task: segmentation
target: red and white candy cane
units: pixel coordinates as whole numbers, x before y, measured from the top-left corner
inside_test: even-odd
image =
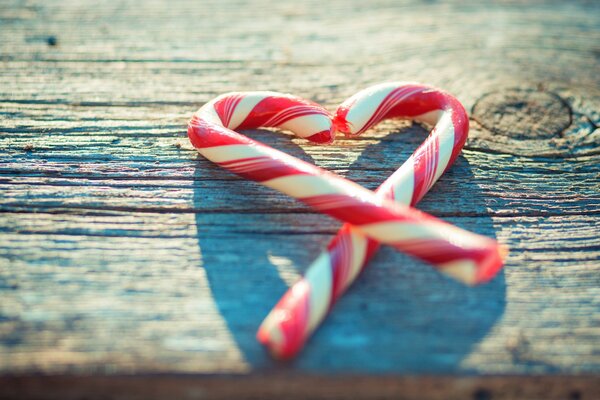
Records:
[[[232,130],[265,126],[278,126],[292,130],[296,135],[318,142],[327,142],[333,137],[334,129],[330,119],[328,127],[326,121],[329,114],[319,106],[296,97],[270,92],[225,94],[208,103],[195,114],[188,126],[188,134],[192,143],[203,156],[234,173],[256,181],[294,197],[326,214],[352,225],[357,230],[377,242],[390,244],[402,251],[431,263],[447,272],[468,269],[474,271],[496,269],[502,262],[499,247],[494,240],[467,232],[400,203],[396,203],[385,196],[380,196],[350,181],[253,140]],[[350,132],[357,132],[375,122],[357,111],[355,120],[344,114],[345,106],[341,105],[336,118],[336,125]],[[425,182],[428,186],[442,173],[432,164],[424,169],[430,174]],[[298,118],[305,118],[308,123],[295,123],[294,118],[287,118],[289,111],[298,107],[305,109]],[[394,107],[387,109],[387,103],[383,101],[382,116],[396,116]],[[412,85],[416,95],[418,88],[423,94],[436,91],[424,86]],[[363,103],[354,98],[347,112],[352,115],[354,108]],[[275,338],[273,343],[281,341],[274,336],[286,333],[279,330],[270,330],[270,337]],[[331,281],[311,280],[311,284],[328,285]],[[436,147],[424,146],[434,155]],[[419,104],[426,110],[426,102],[415,103],[417,109]],[[415,191],[420,186],[415,179]],[[278,355],[277,349],[276,345],[271,347]],[[465,274],[455,273],[460,279]],[[320,304],[327,309],[328,302]],[[343,121],[349,122],[348,126],[344,127]],[[428,113],[424,111],[415,115]],[[425,190],[416,197],[424,194]]]
[[[335,116],[335,123],[339,130],[348,135],[359,135],[384,119],[393,118],[406,118],[435,126],[425,141],[402,166],[381,185],[376,192],[377,197],[392,199],[401,204],[415,205],[451,165],[459,154],[467,138],[468,132],[468,118],[462,104],[452,96],[440,90],[414,83],[392,82],[370,87],[349,98],[339,107]],[[275,355],[282,358],[290,358],[299,351],[336,301],[356,278],[377,250],[380,243],[367,237],[349,224],[345,224],[325,250],[308,269],[304,277],[290,288],[261,325],[257,337]],[[439,261],[440,271],[468,284],[480,283],[491,279],[502,266],[501,257],[499,253],[478,265],[467,257],[457,260],[448,260],[445,252],[426,242],[421,242],[433,256],[430,260]]]

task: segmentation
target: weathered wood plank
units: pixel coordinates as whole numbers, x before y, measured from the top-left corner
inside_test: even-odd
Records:
[[[146,136],[142,130],[124,138],[119,135],[129,134],[127,128],[112,127],[109,136],[98,132],[64,134],[48,132],[42,141],[38,132],[22,137],[4,136],[0,141],[9,151],[0,170],[0,180],[11,185],[0,202],[0,207],[11,211],[31,207],[43,209],[76,207],[80,208],[170,210],[178,212],[225,210],[239,212],[258,211],[268,212],[308,210],[294,200],[249,182],[245,182],[199,158],[180,132],[173,132],[170,137]],[[541,157],[531,158],[467,150],[454,168],[432,192],[421,207],[438,215],[486,214],[551,215],[599,212],[600,200],[596,179],[600,171],[596,156],[560,157]],[[398,124],[387,125],[359,140],[340,139],[336,146],[312,146],[295,139],[291,142],[288,135],[256,132],[254,136],[269,144],[374,188],[388,176],[411,152],[425,135],[425,131],[417,126],[406,126],[398,131]],[[204,196],[201,202],[193,200],[194,193],[203,189],[211,196]],[[224,185],[235,186],[236,194],[220,190]],[[128,110],[113,115],[109,117],[119,120]],[[469,198],[461,195],[466,189],[473,193]],[[247,203],[249,196],[262,201]],[[385,162],[397,158],[397,165]],[[387,135],[387,128],[395,131]]]
[[[238,369],[241,360],[233,357],[239,347],[253,367],[268,366],[270,362],[254,342],[254,333],[260,319],[285,288],[285,276],[293,277],[307,265],[337,226],[313,214],[239,215],[234,224],[229,214],[210,214],[196,218],[190,214],[129,214],[100,216],[40,214],[22,219],[22,214],[8,215],[9,226],[0,226],[4,240],[0,253],[4,259],[8,250],[13,268],[3,273],[5,333],[14,339],[4,367],[33,367],[60,372],[75,360],[94,369],[120,363],[119,358],[111,359],[111,354],[130,354],[144,370],[173,371],[193,371],[199,368],[221,372]],[[495,235],[514,250],[505,275],[489,285],[469,290],[434,273],[429,267],[387,249],[376,260],[352,293],[345,298],[296,366],[301,370],[335,370],[403,372],[427,359],[426,371],[510,372],[517,368],[540,372],[567,371],[573,372],[594,371],[599,365],[592,340],[570,341],[571,335],[598,339],[595,319],[586,318],[597,309],[599,277],[590,267],[600,256],[597,221],[590,217],[513,218],[496,217],[485,228],[480,218],[450,218],[452,222],[488,235]],[[473,336],[486,335],[466,360],[462,352],[473,347]],[[526,349],[512,349],[510,340],[527,342]],[[555,242],[569,235],[569,244],[558,248]],[[92,355],[101,348],[109,354],[98,360]],[[58,293],[45,293],[48,285],[62,287]],[[229,330],[214,330],[224,322]],[[522,315],[540,315],[536,318],[522,319]],[[389,346],[404,350],[390,353]],[[432,291],[432,287],[444,288],[442,292]],[[232,334],[237,344],[227,342]],[[495,331],[486,331],[492,323]],[[118,331],[122,340],[114,340]],[[286,245],[292,239],[296,246]]]
[[[377,374],[511,375],[525,377],[531,397],[587,398],[599,389],[590,377],[565,377],[560,388],[528,378],[536,374],[600,373],[600,110],[600,6],[595,2],[490,3],[472,2],[310,2],[293,5],[267,0],[252,2],[157,1],[136,2],[4,2],[0,8],[0,368],[0,396],[18,396],[18,381],[5,376],[16,372],[35,384],[34,373],[62,374],[74,385],[72,393],[50,380],[51,393],[77,396],[94,378],[74,378],[81,373],[103,373],[140,394],[140,383],[123,384],[116,376],[133,373],[196,373],[204,377],[200,388],[167,376],[161,384],[226,397],[234,392],[216,391],[214,374],[239,373],[248,375],[247,390],[275,397],[283,381],[307,383],[324,398],[344,396],[346,384],[327,377],[315,384],[314,373],[360,374],[372,392],[390,398],[400,389]],[[487,286],[469,289],[441,276],[425,265],[385,247],[295,362],[286,366],[273,362],[254,341],[255,330],[268,310],[333,235],[340,224],[272,191],[224,172],[197,156],[185,138],[185,123],[193,111],[216,94],[231,90],[267,89],[294,92],[334,108],[341,100],[369,84],[392,79],[425,81],[454,92],[472,113],[472,133],[463,155],[419,207],[465,228],[497,238],[512,249],[504,272]],[[419,125],[391,122],[356,140],[340,138],[333,147],[314,146],[278,133],[255,131],[253,137],[375,189],[417,145],[427,132]],[[448,398],[448,390],[478,399],[519,397],[515,380],[455,381],[428,377],[446,391],[403,379],[407,393]]]

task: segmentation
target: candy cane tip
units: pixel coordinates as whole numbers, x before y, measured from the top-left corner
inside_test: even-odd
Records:
[[[314,143],[321,144],[330,144],[334,141],[335,135],[335,131],[333,128],[326,130],[317,133],[310,136],[306,137],[306,139]]]
[[[332,122],[335,129],[347,135],[350,129],[348,125],[349,125],[349,123],[341,113],[338,109],[333,118]]]
[[[285,317],[285,315],[281,315],[281,311],[276,307],[273,311],[268,314],[261,324],[257,332],[256,336],[259,341],[263,344],[268,344],[272,338],[278,338],[277,342],[281,342],[281,333],[279,327],[279,323],[281,319]]]
[[[298,353],[299,347],[290,346],[286,339],[281,327],[276,320],[267,318],[260,327],[258,331],[256,337],[259,343],[263,345],[272,357],[281,360],[288,360],[293,358]]]
[[[503,266],[506,259],[509,253],[508,247],[500,244],[501,245],[497,245],[495,251],[490,253],[490,255],[482,262],[481,266],[478,270],[476,281],[477,284],[487,282],[494,278],[499,271]]]
[[[490,250],[483,259],[481,259],[476,262],[470,259],[463,259],[448,262],[440,265],[440,272],[457,280],[469,286],[474,286],[491,280],[498,272],[502,268],[505,259],[508,253],[507,247],[495,244],[493,249]]]
[[[270,338],[270,334],[269,332],[270,330],[268,326],[266,326],[265,321],[260,327],[257,332],[256,337],[257,338],[258,342],[265,346],[269,345]]]
[[[265,319],[259,328],[256,336],[258,341],[265,346],[273,357],[282,360],[293,358],[302,348],[307,338],[307,331],[308,323],[307,319],[309,310],[310,286],[306,280],[302,279],[293,286],[281,299]]]

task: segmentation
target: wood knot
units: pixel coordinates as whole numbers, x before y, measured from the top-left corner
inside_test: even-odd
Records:
[[[555,92],[526,88],[501,89],[485,94],[476,101],[472,110],[473,123],[467,149],[481,150],[527,156],[565,157],[582,155],[598,150],[594,132],[597,128],[591,119],[584,114],[585,110],[573,110],[572,102],[578,103],[580,99],[564,98]]]
[[[508,136],[516,140],[531,139],[548,139],[561,136],[562,132],[570,126],[572,119],[571,110],[567,103],[554,93],[524,89],[508,89],[489,93],[480,98],[473,107],[473,117],[485,128],[497,134]]]

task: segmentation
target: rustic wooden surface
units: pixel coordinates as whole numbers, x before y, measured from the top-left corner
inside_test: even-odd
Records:
[[[93,393],[104,396],[122,391],[132,398],[150,398],[148,382],[164,383],[152,396],[178,389],[181,397],[228,396],[236,390],[223,375],[244,374],[241,390],[280,398],[287,381],[314,397],[377,394],[382,398],[418,393],[421,397],[450,398],[452,393],[479,398],[593,398],[600,388],[594,379],[600,370],[600,7],[597,2],[472,2],[318,1],[295,4],[272,1],[49,1],[1,1],[0,9],[0,397],[77,398],[89,387],[105,387]],[[342,99],[371,84],[390,80],[415,80],[438,85],[456,94],[472,114],[471,137],[462,156],[421,203],[420,208],[469,230],[497,238],[512,249],[504,271],[490,284],[470,289],[441,276],[427,266],[390,249],[382,249],[364,275],[339,304],[296,361],[283,365],[270,360],[253,337],[267,311],[330,239],[340,225],[279,194],[229,174],[201,159],[186,140],[185,122],[198,107],[219,93],[234,90],[278,90],[302,95],[334,108]],[[321,147],[267,131],[252,132],[253,137],[375,189],[427,135],[421,126],[400,122],[387,123],[357,140],[340,139],[334,146]],[[178,374],[190,374],[199,379],[177,378]],[[340,376],[360,377],[341,382]],[[49,381],[38,374],[58,376]]]

